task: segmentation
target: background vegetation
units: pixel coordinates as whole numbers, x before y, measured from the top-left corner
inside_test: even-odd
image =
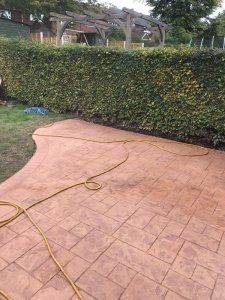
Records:
[[[49,17],[49,13],[53,11],[60,13],[65,13],[67,10],[80,12],[83,9],[92,8],[97,6],[97,0],[78,0],[80,1],[72,0],[50,0],[52,1],[44,0],[0,0],[0,10],[4,10],[9,11],[15,10],[20,12],[23,14],[28,15],[32,14],[33,18],[39,20],[47,20]]]
[[[214,35],[219,36],[225,36],[225,12],[216,17],[212,17],[212,13],[219,7],[222,1],[220,0],[187,0],[183,1],[165,0],[145,0],[152,7],[151,13],[153,16],[158,18],[168,24],[172,25],[172,30],[168,33],[166,41],[167,46],[180,45],[188,44],[193,36],[206,35],[210,36]]]

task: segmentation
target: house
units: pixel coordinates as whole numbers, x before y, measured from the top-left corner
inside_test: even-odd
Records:
[[[12,38],[22,38],[29,39],[30,37],[30,25],[25,23],[2,17],[0,17],[0,36],[2,36]]]
[[[84,24],[78,23],[73,23],[75,24],[70,24],[67,29],[65,29],[64,33],[64,37],[69,37],[70,41],[80,43],[85,43],[89,45],[94,45],[99,43],[100,36],[97,31],[95,27]],[[31,27],[31,33],[33,38],[36,39],[40,40],[40,33],[45,41],[46,40],[56,37],[56,22],[49,22],[48,24],[44,24],[40,22],[34,22]]]

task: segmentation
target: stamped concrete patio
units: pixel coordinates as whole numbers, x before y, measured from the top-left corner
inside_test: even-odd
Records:
[[[208,156],[194,157],[185,157],[169,153],[146,144],[132,143],[127,146],[131,155],[127,163],[97,179],[104,185],[100,191],[91,191],[81,187],[68,190],[36,206],[30,210],[34,219],[46,233],[56,256],[79,287],[85,300],[155,300],[160,299],[173,300],[184,299],[221,300],[225,298],[225,152],[210,150]],[[28,164],[18,173],[0,186],[0,200],[16,201],[25,207],[50,194],[108,168],[121,160],[124,156],[124,151],[120,144],[100,144],[78,140],[34,136],[38,150]],[[6,290],[13,300],[31,299],[36,300],[77,300],[72,289],[49,257],[46,247],[41,238],[27,218],[23,215],[0,230],[0,289]],[[102,140],[135,139],[159,139],[92,124],[77,120],[67,120],[36,131],[41,134],[63,135]],[[199,153],[203,150],[182,144],[162,144],[163,148],[180,153]],[[0,218],[9,213],[8,209],[0,207]]]

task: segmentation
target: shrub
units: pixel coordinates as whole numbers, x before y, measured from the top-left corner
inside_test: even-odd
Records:
[[[87,118],[93,117],[123,127],[175,135],[180,138],[190,140],[194,137],[204,141],[217,143],[225,140],[225,51],[201,51],[194,49],[167,49],[130,51],[92,47],[60,47],[2,39],[0,43],[0,73],[4,75],[6,94],[30,105],[41,105],[56,112],[76,111]]]

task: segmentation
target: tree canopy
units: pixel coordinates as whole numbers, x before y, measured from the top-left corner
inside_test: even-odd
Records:
[[[225,11],[222,11],[224,12],[220,14],[215,18],[210,20],[209,33],[212,35],[221,36],[225,36]]]
[[[146,0],[147,3],[153,8],[152,13],[154,17],[159,17],[163,21],[173,25],[179,28],[183,28],[189,32],[193,32],[198,31],[201,26],[201,18],[204,18],[210,15],[216,7],[220,6],[221,0]]]
[[[39,18],[42,14],[43,15],[47,16],[48,15],[50,11],[52,11],[60,13],[65,13],[66,10],[77,11],[78,11],[84,6],[88,6],[94,4],[96,4],[96,0],[61,0],[7,0],[0,0],[0,9],[4,10],[18,10],[26,14],[31,14],[35,17]]]

